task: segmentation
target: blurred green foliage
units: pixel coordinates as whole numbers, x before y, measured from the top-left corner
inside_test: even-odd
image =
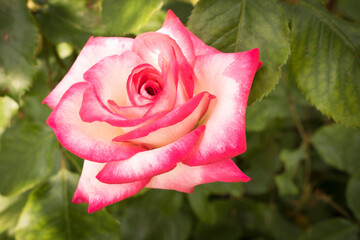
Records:
[[[224,1],[206,0],[120,0],[0,0],[0,239],[125,239],[129,240],[156,239],[162,240],[211,239],[231,240],[244,239],[274,239],[329,240],[360,239],[360,68],[360,6],[358,0],[251,0],[228,0]],[[87,214],[85,204],[76,205],[71,202],[83,161],[62,148],[45,122],[50,110],[40,103],[68,70],[82,47],[90,36],[135,36],[141,33],[158,29],[164,20],[167,9],[172,9],[193,33],[209,44],[225,52],[242,51],[259,47],[263,65],[255,77],[246,117],[248,148],[244,154],[235,158],[237,164],[252,180],[247,183],[215,183],[198,186],[192,194],[161,190],[148,190],[93,214]]]

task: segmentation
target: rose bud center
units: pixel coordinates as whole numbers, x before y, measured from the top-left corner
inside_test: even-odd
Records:
[[[151,99],[155,98],[158,93],[162,90],[160,84],[155,80],[147,80],[141,87],[139,91],[139,94],[146,98]]]
[[[161,75],[160,75],[159,71],[152,66],[148,64],[143,64],[134,68],[128,79],[127,86],[128,84],[128,95],[130,100],[133,105],[138,106],[144,105],[153,102],[157,96],[161,93],[162,89],[163,80]]]

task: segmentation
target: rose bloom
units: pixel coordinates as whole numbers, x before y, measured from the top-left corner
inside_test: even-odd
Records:
[[[106,206],[132,196],[144,188],[168,189],[190,193],[196,185],[217,181],[228,182],[246,182],[250,180],[245,174],[241,172],[231,158],[244,152],[246,148],[245,129],[245,114],[248,96],[255,73],[260,65],[258,49],[235,53],[223,53],[207,45],[185,28],[173,12],[169,11],[162,27],[156,32],[142,33],[134,39],[119,37],[91,37],[82,50],[68,73],[44,101],[52,110],[47,122],[54,131],[59,141],[65,148],[85,160],[81,176],[73,199],[74,203],[89,203],[88,212],[95,212]]]

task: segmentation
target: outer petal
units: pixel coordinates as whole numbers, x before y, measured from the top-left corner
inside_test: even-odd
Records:
[[[121,184],[107,184],[99,182],[95,177],[102,168],[103,168],[104,164],[91,162],[85,160],[81,176],[75,193],[72,201],[75,203],[82,203],[86,202],[89,203],[88,213],[92,213],[98,211],[104,207],[114,203],[122,200],[136,194],[149,182],[149,179],[129,183]]]
[[[193,67],[194,64],[195,56],[203,55],[208,54],[219,53],[221,52],[214,48],[207,45],[192,33],[184,26],[176,15],[170,10],[168,10],[166,18],[163,25],[157,32],[163,33],[168,35],[176,41],[182,50],[185,56]]]
[[[210,54],[221,53],[221,52],[216,49],[212,47],[207,45],[201,40],[191,32],[189,30],[189,34],[194,46],[195,52],[195,56],[206,55]]]
[[[214,97],[207,92],[203,92],[191,99],[189,101],[153,122],[121,135],[113,139],[115,141],[129,141],[142,143],[150,147],[156,147],[163,146],[176,140],[183,136],[194,128],[200,119],[204,114],[208,108],[210,102]]]
[[[108,37],[90,37],[88,41],[82,50],[74,63],[69,71],[66,75],[51,93],[47,96],[43,102],[47,104],[50,108],[54,109],[60,100],[63,95],[73,84],[84,81],[83,78],[83,74],[92,66],[97,62],[106,56],[110,56],[116,54],[120,54],[131,49],[133,41],[134,40],[130,38]]]
[[[78,156],[82,158],[97,162],[105,162],[116,161],[128,158],[145,149],[128,143],[117,143],[112,141],[112,138],[124,132],[120,129],[107,124],[98,122],[90,123],[83,122],[80,118],[79,113],[84,92],[89,86],[87,82],[75,84],[66,92],[59,103],[50,115],[47,121],[48,125],[53,129],[60,143],[67,149]]]
[[[245,114],[248,96],[255,73],[258,67],[259,59],[259,53],[258,48],[247,52],[226,54],[224,53],[198,56],[194,70],[198,81],[195,85],[196,87],[195,92],[206,90],[215,95],[216,99],[209,108],[201,123],[207,126],[204,136],[198,148],[194,152],[184,163],[190,166],[205,164],[233,157],[244,152],[246,148],[245,127]]]
[[[205,129],[205,126],[201,126],[194,130],[177,141],[163,147],[139,153],[128,159],[116,162],[107,163],[97,176],[97,179],[104,183],[121,183],[132,182],[153,177],[154,176],[167,172],[175,168],[178,162],[181,162],[191,151]]]
[[[205,165],[192,167],[187,166],[181,163],[178,164],[176,168],[169,172],[153,177],[150,182],[145,186],[148,188],[167,189],[190,193],[193,191],[193,187],[197,185],[207,183],[219,181],[224,182],[246,182],[250,180],[236,165],[231,159],[228,159]]]
[[[170,10],[168,10],[166,18],[162,26],[157,32],[158,32],[169,35],[171,38],[175,40],[180,47],[184,55],[192,67],[193,65],[194,67],[195,57],[195,52],[194,48],[193,43],[190,37],[190,33],[187,29],[181,22],[177,16]]]
[[[128,78],[131,73],[132,69],[143,62],[137,55],[129,51],[127,51],[120,55],[113,55],[105,58],[100,61],[90,68],[84,75],[84,79],[91,84],[92,89],[96,96],[104,105],[108,103],[108,100],[112,100],[120,106],[125,106],[129,101],[127,97],[127,82]]]

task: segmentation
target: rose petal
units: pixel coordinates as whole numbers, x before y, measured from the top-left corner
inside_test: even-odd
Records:
[[[192,67],[187,60],[175,40],[164,34],[155,32],[151,32],[147,33],[143,33],[135,38],[133,46],[132,51],[138,55],[146,62],[157,68],[159,70],[163,69],[162,64],[174,61],[178,62],[178,67],[179,81],[181,81],[184,86],[189,99],[193,96],[194,87],[193,74]]]
[[[129,183],[119,184],[106,184],[99,181],[95,177],[102,168],[103,168],[104,164],[100,163],[96,163],[89,161],[85,160],[81,176],[76,190],[73,199],[73,203],[82,203],[86,202],[89,203],[88,213],[92,213],[98,211],[104,207],[134,195],[140,191],[149,181],[149,179],[142,180]]]
[[[127,143],[117,143],[112,141],[113,138],[123,132],[121,128],[117,128],[105,123],[96,122],[92,123],[83,122],[80,118],[79,112],[84,92],[89,88],[89,84],[84,82],[73,85],[64,95],[59,103],[50,115],[46,123],[52,128],[60,143],[67,149],[76,155],[82,158],[97,162],[105,162],[116,161],[129,158],[138,152],[145,150],[145,149],[135,145]]]
[[[145,63],[137,66],[133,69],[127,80],[127,92],[130,102],[135,106],[140,106],[147,105],[153,103],[155,99],[153,99],[159,95],[149,97],[149,96],[146,92],[145,94],[141,91],[144,86],[149,81],[153,82],[158,85],[160,89],[162,89],[163,81],[162,77],[159,71],[155,68],[149,64]]]
[[[168,10],[165,21],[164,22],[162,26],[157,32],[158,32],[169,35],[170,37],[176,41],[184,55],[192,67],[193,65],[194,67],[195,58],[195,54],[193,43],[190,37],[190,33],[175,14],[170,10]]]
[[[154,177],[151,180],[145,187],[148,188],[166,189],[179,191],[189,193],[193,192],[193,188],[197,185],[207,183],[219,181],[222,182],[246,182],[250,180],[236,165],[231,159],[227,159],[220,161],[205,165],[191,167],[183,164],[182,163],[178,163],[177,167],[171,171]]]
[[[205,55],[212,54],[221,53],[221,52],[214,48],[206,44],[191,32],[189,30],[189,34],[194,46],[195,52],[195,56]]]
[[[127,94],[127,83],[128,77],[131,73],[132,69],[143,62],[137,55],[129,51],[127,51],[119,55],[115,55],[109,56],[103,59],[90,68],[84,75],[84,79],[89,82],[91,86],[93,91],[98,99],[105,105],[110,99],[115,102],[120,106],[125,106],[129,101]]]
[[[150,147],[156,147],[163,146],[176,140],[192,130],[206,111],[210,102],[215,97],[206,92],[202,92],[184,104],[154,121],[148,124],[116,137],[112,141],[129,141],[141,143]]]
[[[116,162],[107,163],[97,176],[97,179],[104,183],[121,183],[132,182],[149,178],[169,171],[176,167],[177,163],[183,160],[192,149],[205,129],[205,126],[200,126],[195,130],[176,141],[163,147],[139,153],[128,159]]]
[[[194,70],[198,80],[195,92],[207,90],[216,96],[216,100],[210,105],[208,110],[201,123],[207,126],[203,139],[197,150],[183,162],[190,166],[205,164],[233,157],[244,152],[246,148],[245,127],[245,114],[249,92],[256,71],[259,63],[259,52],[257,48],[246,52],[238,53],[228,53],[230,54],[221,53],[209,55],[198,56]]]
[[[148,111],[144,116],[150,116],[158,112],[167,111],[169,111],[173,109],[176,100],[176,96],[178,81],[178,66],[176,62],[174,61],[169,62],[171,63],[164,64],[162,71],[162,77],[163,81],[162,90],[158,95],[155,100],[153,104]]]
[[[111,111],[99,102],[93,92],[91,88],[89,88],[84,91],[83,99],[79,114],[82,120],[89,123],[96,121],[104,122],[108,123],[113,126],[120,127],[129,127],[136,126],[147,121],[158,117],[166,113],[161,112],[147,117],[143,117],[139,116],[139,118],[131,119],[118,115]],[[132,111],[138,115],[141,115],[141,112],[144,112],[144,110],[148,110],[150,108],[147,106],[135,106],[133,107],[128,107],[127,111],[130,112]]]
[[[121,116],[122,116],[126,117],[130,119],[134,119],[143,117],[150,108],[152,104],[149,104],[141,106],[118,106],[114,101],[110,100],[109,99],[108,104],[110,109],[114,112]]]
[[[83,78],[83,74],[92,66],[100,60],[105,57],[110,56],[116,54],[120,54],[131,49],[133,41],[134,40],[130,38],[110,37],[90,37],[88,41],[78,56],[71,68],[66,75],[51,93],[44,99],[43,103],[46,103],[50,108],[54,109],[60,100],[63,95],[73,84],[84,81]]]

